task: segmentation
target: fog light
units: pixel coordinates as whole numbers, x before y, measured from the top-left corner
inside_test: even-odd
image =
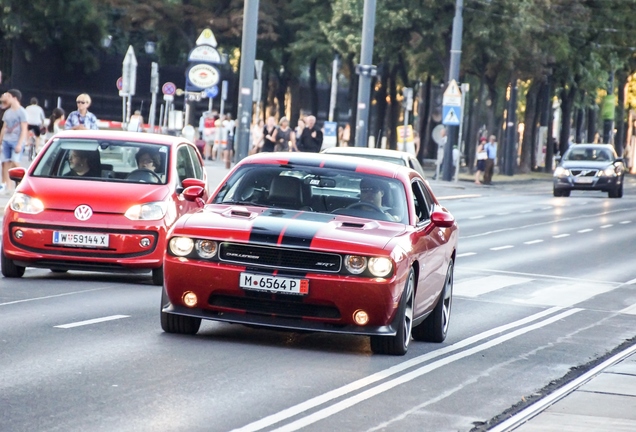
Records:
[[[365,325],[367,324],[369,320],[369,316],[368,315],[365,311],[361,310],[356,310],[358,311],[354,312],[353,317],[354,321],[359,325]]]
[[[183,295],[182,299],[185,305],[189,307],[195,307],[197,304],[198,300],[196,294],[192,292],[188,291],[183,294]]]
[[[20,239],[23,238],[24,234],[21,230],[19,230],[19,229],[15,231],[14,235],[16,239]]]
[[[149,247],[151,243],[150,239],[146,238],[142,238],[140,241],[140,246],[143,247]]]

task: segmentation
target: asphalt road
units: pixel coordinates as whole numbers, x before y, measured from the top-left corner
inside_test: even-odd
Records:
[[[630,178],[623,198],[612,200],[600,193],[573,193],[570,198],[552,198],[550,183],[538,182],[490,187],[432,183],[437,194],[459,221],[460,239],[455,278],[455,294],[449,336],[443,344],[412,343],[407,357],[373,356],[366,338],[328,334],[279,332],[205,321],[198,335],[191,337],[164,334],[159,325],[160,287],[151,286],[149,277],[73,272],[61,275],[30,268],[21,280],[0,279],[0,431],[295,431],[393,431],[398,430],[467,431],[480,429],[484,423],[538,395],[571,371],[592,362],[636,335],[636,268],[633,264],[636,233],[636,183]],[[211,165],[208,171],[217,179],[224,169]]]

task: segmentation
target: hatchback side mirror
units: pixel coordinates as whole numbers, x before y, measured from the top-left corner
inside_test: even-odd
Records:
[[[8,173],[11,180],[16,182],[17,183],[21,182],[24,177],[26,173],[26,169],[23,167],[15,167],[10,169],[9,169]]]

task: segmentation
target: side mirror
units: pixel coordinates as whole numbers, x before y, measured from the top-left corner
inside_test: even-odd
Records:
[[[198,186],[204,189],[206,185],[204,181],[199,179],[193,178],[187,178],[182,181],[182,186],[187,189],[188,188],[192,186]]]
[[[201,207],[204,203],[202,197],[205,191],[204,187],[196,186],[190,186],[183,191],[183,195],[186,201],[197,202]]]
[[[553,157],[558,164],[561,160],[563,158],[559,155],[557,156]]]
[[[9,169],[8,174],[9,172],[9,178],[17,183],[21,182],[26,173],[26,169],[23,167],[17,167]]]
[[[431,221],[434,225],[438,227],[447,228],[452,227],[455,222],[454,217],[449,213],[441,211],[434,211],[431,215]]]

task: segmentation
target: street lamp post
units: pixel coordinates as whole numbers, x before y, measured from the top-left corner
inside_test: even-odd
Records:
[[[373,46],[376,6],[376,0],[365,0],[364,5],[361,52],[360,65],[355,69],[359,76],[357,115],[356,136],[356,147],[364,147],[368,146],[368,126],[371,85],[372,77],[376,75],[376,68],[372,65],[373,51]]]
[[[459,81],[459,74],[461,58],[461,53],[463,26],[463,0],[456,0],[456,6],[451,43],[449,77],[448,82],[450,83],[452,80]],[[457,144],[459,126],[447,126],[448,131],[447,136],[447,142],[444,146],[444,152],[442,178],[445,181],[451,181],[453,176],[452,163],[453,146]]]

